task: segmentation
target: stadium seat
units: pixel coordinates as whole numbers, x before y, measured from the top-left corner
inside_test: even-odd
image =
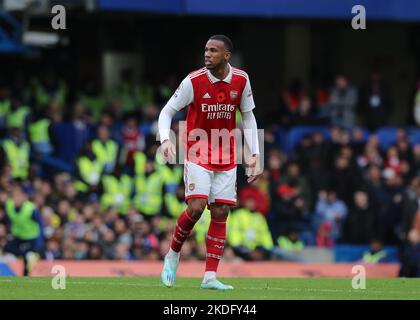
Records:
[[[396,142],[397,135],[396,134],[398,130],[398,128],[394,127],[381,127],[383,128],[379,128],[376,132],[377,138],[378,136],[379,144],[380,148],[384,151],[386,151],[389,147],[390,146]]]
[[[329,138],[330,134],[329,132],[329,128],[325,126],[297,126],[290,129],[287,135],[287,138],[285,146],[285,150],[288,154],[292,153],[294,149],[296,146],[306,134],[312,134],[318,131],[322,132],[325,138]]]
[[[370,247],[369,245],[351,245],[344,244],[340,245],[334,245],[335,262],[355,262],[361,260],[364,252],[368,251]],[[384,250],[386,251],[388,256],[387,258],[388,262],[399,262],[398,253],[398,248],[395,246],[384,246]]]
[[[286,150],[287,146],[287,138],[288,130],[284,128],[278,128],[275,133],[275,137],[278,144],[278,147],[282,150]]]
[[[86,128],[88,129],[83,131],[77,129],[73,123],[61,123],[54,126],[53,129],[54,135],[58,141],[58,148],[57,153],[59,158],[69,164],[71,164],[77,156],[80,151],[83,147],[86,142],[91,136],[90,128]]]
[[[420,128],[410,128],[408,136],[409,136],[409,140],[411,144],[411,145],[420,144]]]

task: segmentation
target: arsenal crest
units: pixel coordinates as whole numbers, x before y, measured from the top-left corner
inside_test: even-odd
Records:
[[[230,96],[231,100],[235,100],[236,99],[238,95],[238,91],[234,90],[231,90],[230,92]]]
[[[192,191],[195,189],[195,184],[194,183],[190,183],[189,186],[189,190]]]

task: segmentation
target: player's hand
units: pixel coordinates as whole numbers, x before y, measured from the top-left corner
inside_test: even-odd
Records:
[[[169,163],[174,164],[176,160],[176,149],[174,144],[168,139],[162,143],[162,152],[164,157],[168,162]]]
[[[248,161],[246,161],[245,167],[246,175],[248,176],[247,183],[251,183],[257,180],[262,174],[262,172],[260,164],[260,158],[258,154],[254,154]]]

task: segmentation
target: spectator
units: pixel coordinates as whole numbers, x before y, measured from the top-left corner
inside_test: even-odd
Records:
[[[417,212],[413,219],[412,226],[404,243],[402,254],[402,262],[399,275],[401,277],[420,277],[420,211]]]
[[[306,166],[307,163],[311,163],[311,162],[313,155],[312,156],[313,143],[312,136],[309,134],[305,134],[297,146],[294,151],[294,155],[293,160],[294,160],[298,163],[300,168],[302,168],[302,172],[304,175],[308,174],[308,168]]]
[[[393,169],[385,169],[383,173],[385,178],[384,184],[385,188],[384,188],[383,211],[379,211],[378,229],[382,229],[382,234],[380,234],[380,238],[388,244],[399,244],[399,235],[401,231],[402,216],[401,212],[403,211],[403,191],[404,189],[402,176],[394,173]]]
[[[337,194],[335,190],[331,189],[327,191],[324,190],[319,193],[318,197],[318,201],[316,204],[316,211],[317,217],[320,221],[320,225],[323,223],[328,223],[331,227],[331,231],[333,240],[336,241],[341,238],[342,234],[342,226],[343,222],[347,215],[348,211],[346,204],[341,200],[337,198]]]
[[[33,148],[34,152],[41,156],[41,157],[46,156],[53,154],[54,149],[54,145],[58,143],[54,137],[51,118],[49,116],[48,112],[46,112],[39,116],[34,118],[32,122],[28,128],[28,137],[30,141]]]
[[[365,244],[370,242],[374,237],[375,233],[375,228],[377,224],[376,220],[375,213],[370,203],[368,194],[365,191],[359,190],[354,193],[354,203],[350,209],[348,214],[344,222],[343,229],[343,237],[342,241],[346,243],[357,244]]]
[[[351,205],[352,200],[352,196],[355,191],[357,187],[361,182],[361,178],[357,169],[351,167],[349,158],[344,154],[342,154],[337,157],[334,164],[334,168],[330,171],[329,176],[329,186],[334,189],[337,194],[337,197],[344,201],[347,206]]]
[[[366,144],[365,141],[363,129],[359,127],[355,127],[352,131],[352,136],[351,147],[354,151],[354,152],[357,157],[361,155],[363,152]]]
[[[10,88],[3,83],[3,80],[0,84],[0,136],[2,137],[6,135],[6,133],[7,117],[10,111],[11,105],[10,92]]]
[[[90,243],[89,246],[88,255],[87,259],[94,260],[99,260],[103,259],[103,253],[102,249],[100,245],[96,243]]]
[[[352,128],[355,124],[356,118],[355,120],[356,105],[358,97],[357,90],[348,84],[348,79],[343,75],[339,74],[336,78],[334,87],[331,92],[329,105],[330,111],[330,120],[332,125],[337,126],[341,126],[347,128]]]
[[[296,196],[302,199],[304,203],[304,210],[307,211],[309,210],[309,207],[312,202],[312,197],[310,188],[307,180],[300,172],[300,168],[297,162],[290,162],[287,167],[287,171],[285,175],[280,179],[280,183],[288,185],[296,189]]]
[[[277,239],[281,235],[286,235],[293,229],[306,230],[308,227],[308,220],[307,213],[304,209],[305,204],[303,199],[297,196],[297,190],[294,188],[286,184],[280,184],[277,189],[277,195],[275,200],[273,200],[273,209],[272,213],[274,216],[270,217],[271,225],[271,230],[273,239]]]
[[[291,124],[296,126],[297,125],[316,125],[320,124],[320,123],[317,118],[316,119],[311,99],[307,96],[303,96],[300,100],[298,108],[291,116]]]
[[[22,137],[22,133],[19,127],[13,127],[10,131],[10,135],[8,139],[3,140],[2,144],[2,148],[0,150],[0,167],[2,168],[2,172],[5,173],[8,179],[25,179],[29,178],[30,174],[30,146],[28,142]]]
[[[307,178],[310,189],[311,201],[306,203],[307,207],[311,210],[314,208],[316,197],[317,194],[328,186],[328,179],[324,178],[328,176],[328,172],[330,168],[328,161],[329,156],[328,151],[329,147],[325,140],[324,135],[320,132],[316,132],[313,136],[313,145],[311,151],[311,156],[310,160],[309,165],[303,166],[307,168],[306,170],[301,170],[303,176]],[[302,168],[301,166],[298,168]]]
[[[73,106],[71,110],[71,121],[73,124],[77,132],[82,136],[88,138],[90,137],[90,133],[91,127],[93,123],[93,120],[87,112],[86,107],[81,101],[77,101]]]
[[[62,254],[60,248],[60,244],[58,241],[54,240],[51,240],[47,242],[46,247],[45,256],[46,260],[53,260],[60,259],[62,258]]]
[[[63,80],[59,79],[56,73],[55,74],[52,70],[48,70],[41,79],[35,79],[33,82],[33,95],[37,111],[44,109],[50,102],[52,99],[56,102],[60,109],[64,108],[67,101],[68,92],[68,88],[67,83]]]
[[[108,109],[101,113],[99,120],[97,124],[97,127],[104,126],[108,128],[109,132],[109,138],[115,141],[119,144],[119,147],[122,143],[122,123],[114,113]]]
[[[292,117],[297,114],[301,101],[305,94],[303,87],[302,81],[298,79],[294,79],[290,84],[286,91],[282,92],[282,103],[279,114],[280,114],[280,125],[287,126],[291,125]]]
[[[77,190],[89,196],[91,194],[96,194],[99,190],[99,186],[103,172],[103,166],[101,162],[97,159],[95,154],[92,149],[92,145],[91,142],[87,142],[82,153],[78,158],[75,164],[76,176],[78,180],[76,183]]]
[[[376,239],[375,239],[371,241],[370,248],[369,250],[363,253],[362,262],[372,264],[387,262],[387,254],[386,250],[383,249],[383,244],[380,240]]]
[[[256,204],[252,197],[244,199],[244,200],[242,209],[238,209],[232,212],[229,216],[227,224],[229,228],[227,235],[227,242],[234,250],[236,254],[246,260],[259,260],[266,259],[270,254],[273,247],[273,241],[266,221],[262,214],[255,211],[256,209]]]
[[[403,208],[402,215],[401,232],[400,236],[402,241],[406,241],[409,233],[412,227],[413,220],[417,211],[420,207],[420,176],[414,176],[405,190],[403,196],[403,205],[402,203]]]
[[[415,144],[413,147],[413,174],[420,176],[420,144]]]
[[[267,170],[265,170],[262,176],[256,183],[244,186],[239,193],[239,199],[241,203],[244,203],[247,198],[251,198],[255,201],[256,206],[255,210],[265,216],[267,216],[269,210],[270,204],[270,198],[268,190],[268,174],[269,174]]]
[[[92,140],[92,150],[99,162],[102,163],[104,172],[106,174],[112,173],[116,167],[119,156],[119,150],[117,142],[110,138],[110,133],[108,127],[104,126],[98,126],[98,139]]]
[[[154,139],[158,131],[158,125],[157,121],[159,114],[159,110],[156,105],[152,104],[149,104],[144,106],[142,110],[143,112],[143,119],[140,125],[140,127],[141,131],[144,136],[152,135]]]
[[[390,92],[389,88],[385,85],[379,72],[373,72],[370,77],[369,82],[365,84],[361,91],[361,99],[360,106],[362,111],[365,116],[365,122],[368,128],[373,131],[378,129],[379,127],[387,125],[388,117],[392,110],[392,101],[390,96]]]
[[[322,222],[317,232],[316,237],[316,243],[317,247],[326,248],[332,248],[335,242],[333,237],[331,224],[328,222]]]
[[[85,105],[88,111],[90,116],[96,121],[99,119],[105,105],[105,100],[100,91],[99,84],[93,79],[85,79],[84,84],[85,82],[82,92],[79,93],[79,98],[81,102]]]
[[[126,120],[124,125],[122,129],[122,138],[123,138],[121,155],[120,162],[124,167],[133,168],[134,164],[134,154],[140,151],[140,152],[144,151],[145,147],[145,142],[144,137],[138,128],[138,124],[137,119],[133,116],[129,116]]]
[[[118,104],[120,104],[121,111],[126,114],[132,112],[134,112],[135,108],[140,106],[140,100],[139,93],[136,89],[135,74],[131,68],[122,68],[120,74],[120,80],[116,86],[111,89],[109,99],[115,102],[118,101]]]
[[[269,152],[268,157],[267,166],[269,173],[269,180],[274,183],[278,182],[282,174],[282,170],[285,163],[287,159],[286,155],[279,150],[277,149],[273,149]]]
[[[290,261],[301,262],[302,260],[300,253],[304,248],[304,244],[299,238],[299,232],[295,230],[291,230],[287,235],[280,236],[277,240],[278,246],[273,249],[273,255],[277,258],[284,260]]]
[[[413,124],[419,127],[420,125],[420,78],[418,78],[415,88],[412,101],[413,103],[413,108],[409,115],[409,119],[408,123],[411,125]]]
[[[18,257],[23,257],[23,275],[28,276],[31,272],[39,258],[43,256],[44,250],[44,236],[43,232],[44,228],[41,216],[38,209],[27,197],[23,190],[20,186],[17,185],[13,187],[10,197],[4,204],[4,210],[6,213],[6,224],[12,236],[11,240],[6,244],[5,251],[13,254]]]

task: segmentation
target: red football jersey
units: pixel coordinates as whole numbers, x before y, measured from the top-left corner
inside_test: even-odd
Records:
[[[186,77],[168,103],[175,109],[179,110],[188,105],[186,127],[182,135],[182,140],[186,150],[185,158],[210,170],[223,171],[233,169],[236,165],[235,135],[236,123],[236,112],[238,108],[242,112],[250,111],[255,107],[248,75],[243,71],[229,65],[229,72],[225,79],[221,80],[214,77],[208,69],[204,68],[192,72]]]

